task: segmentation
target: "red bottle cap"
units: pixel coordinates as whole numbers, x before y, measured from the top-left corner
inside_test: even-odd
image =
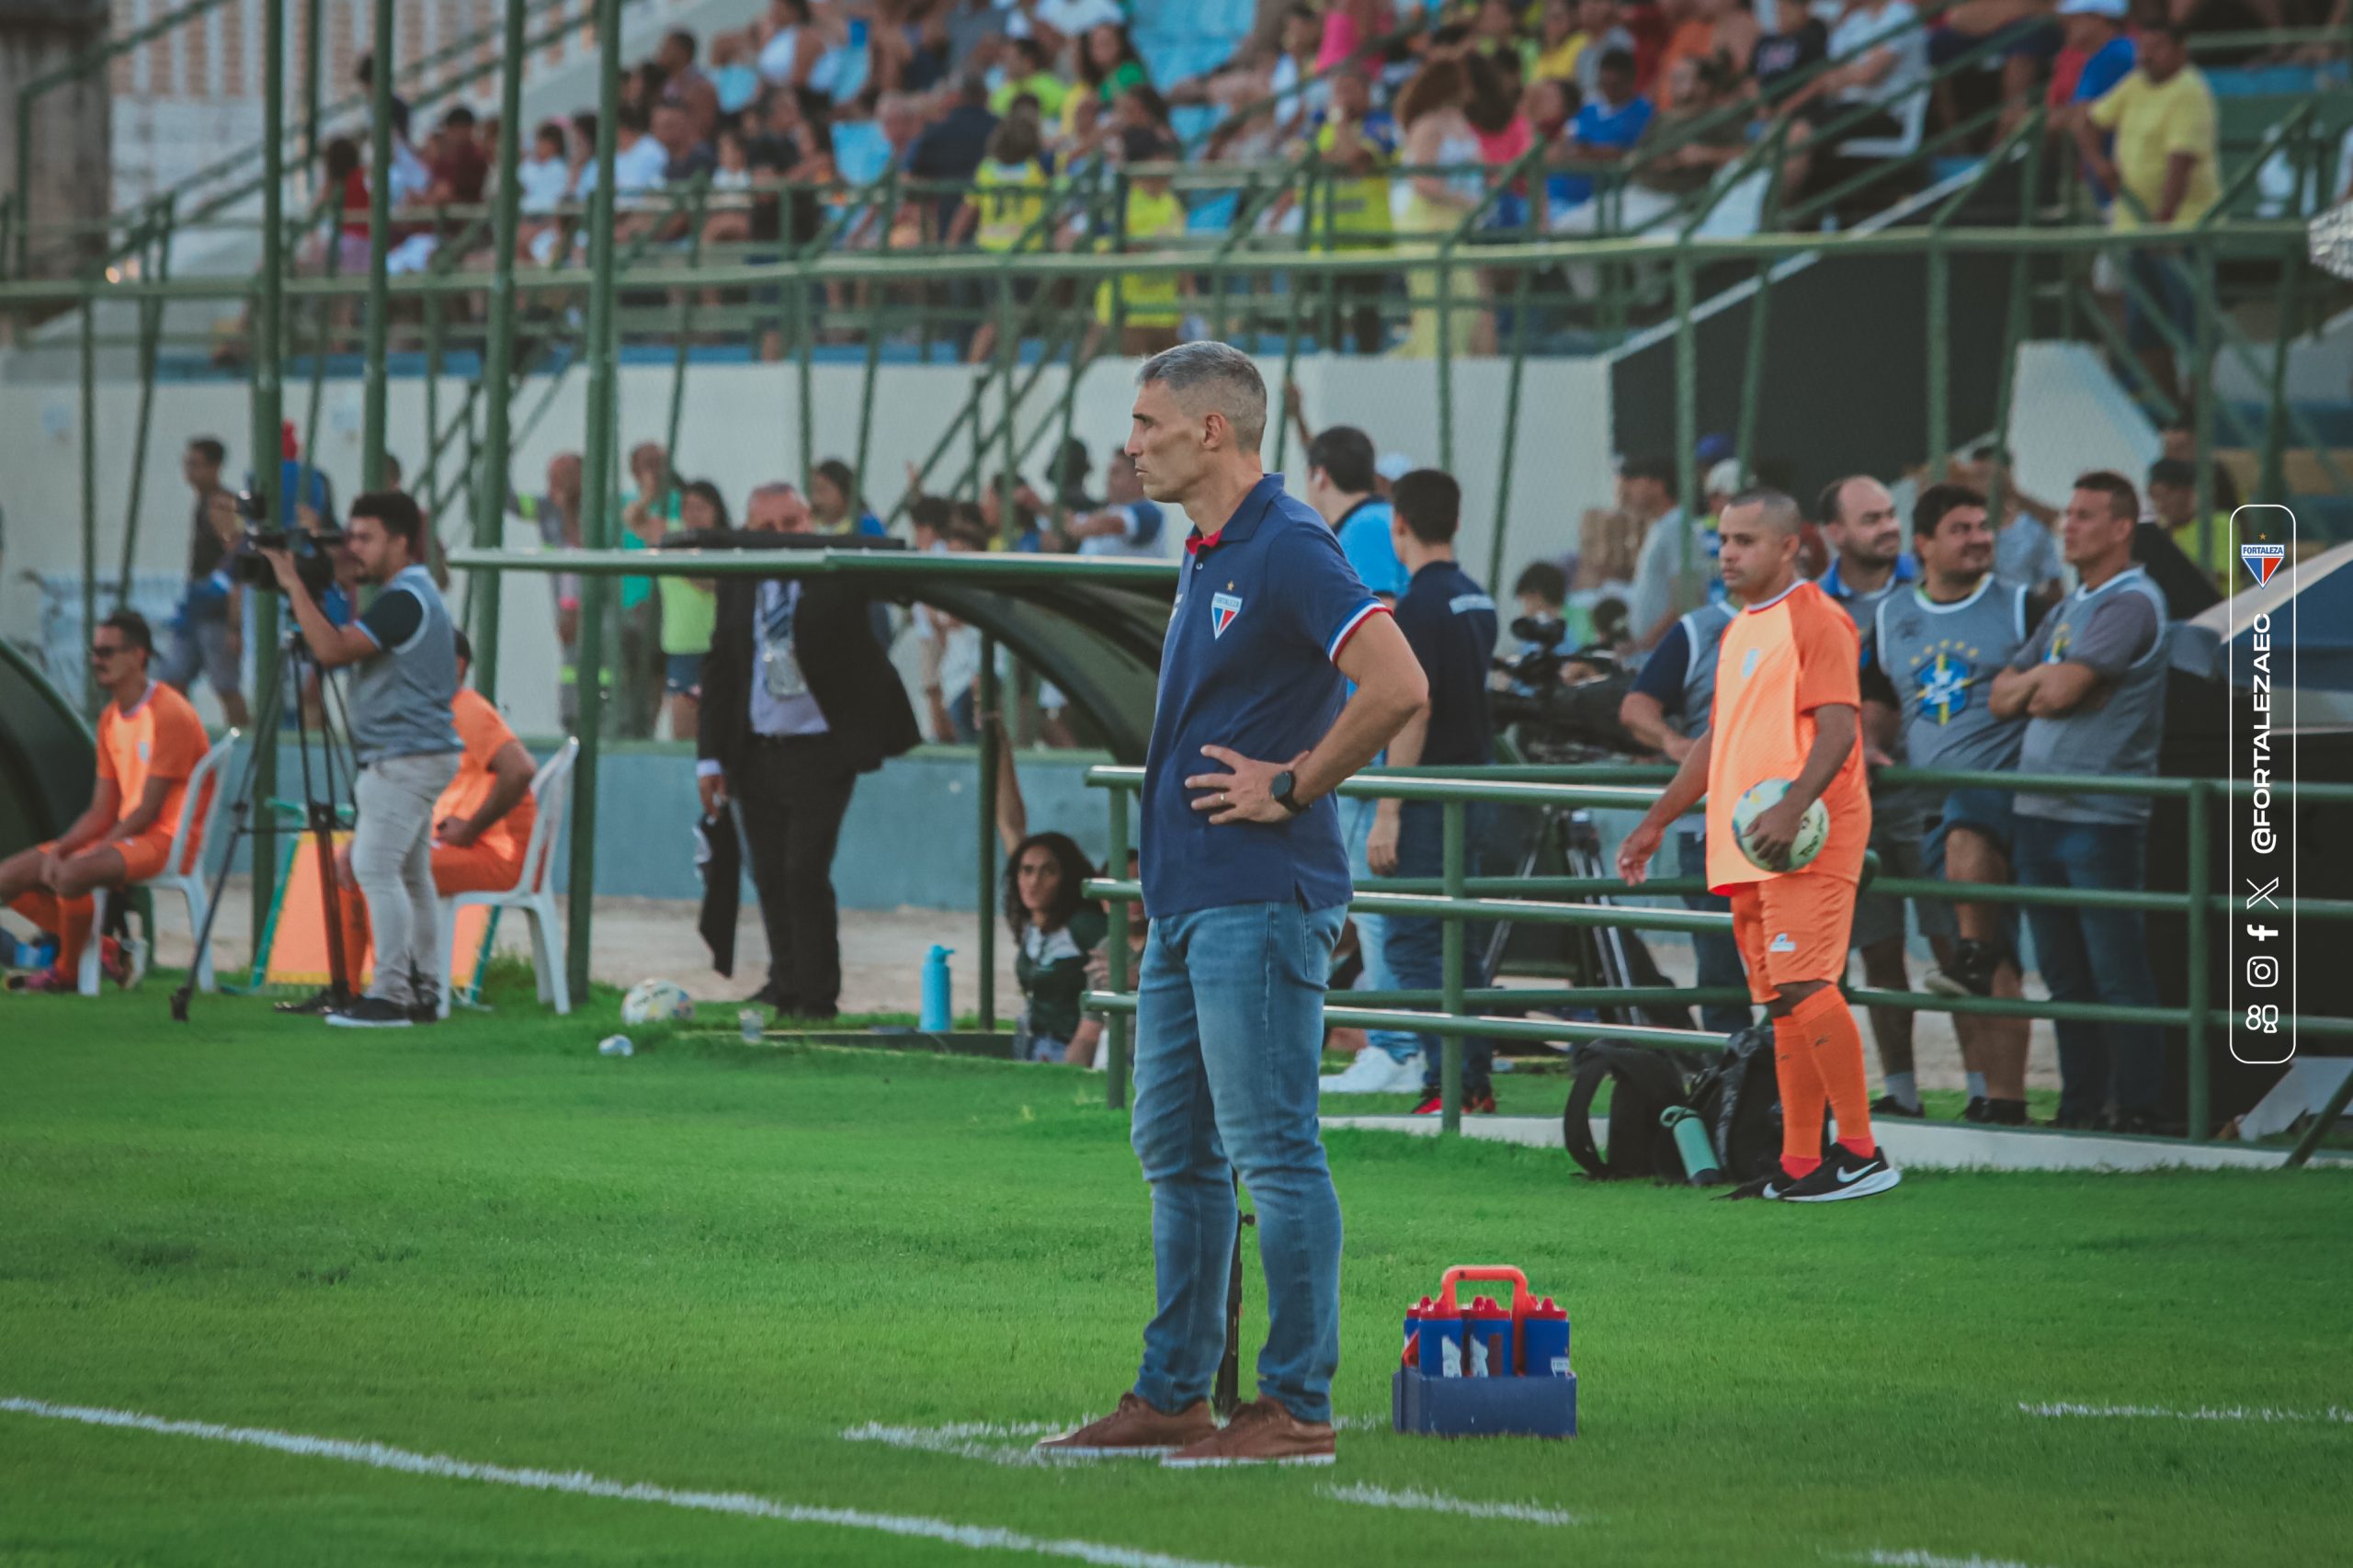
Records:
[[[1493,1298],[1482,1296],[1474,1299],[1466,1316],[1486,1319],[1501,1319],[1509,1317],[1509,1313]]]

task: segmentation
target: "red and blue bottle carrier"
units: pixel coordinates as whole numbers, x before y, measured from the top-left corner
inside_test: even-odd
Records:
[[[1446,1270],[1438,1298],[1425,1297],[1405,1313],[1403,1361],[1392,1381],[1392,1428],[1398,1432],[1449,1436],[1575,1436],[1576,1379],[1569,1365],[1570,1323],[1564,1307],[1530,1292],[1521,1270],[1506,1266],[1460,1266]],[[1508,1307],[1495,1298],[1475,1295],[1466,1308],[1458,1300],[1459,1281],[1507,1283],[1512,1287]]]

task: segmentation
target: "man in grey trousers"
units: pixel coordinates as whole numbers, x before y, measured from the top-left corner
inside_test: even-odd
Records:
[[[371,608],[350,626],[333,626],[301,579],[290,553],[266,552],[294,611],[309,650],[323,668],[351,666],[347,711],[359,773],[355,788],[357,820],[350,857],[355,879],[367,903],[375,949],[374,975],[367,994],[327,1015],[331,1025],[395,1028],[437,1018],[446,967],[430,858],[433,804],[456,773],[462,753],[450,713],[458,684],[453,625],[424,561],[423,521],[414,500],[395,490],[360,495],[347,518],[347,546],[360,563],[362,580],[382,587]]]

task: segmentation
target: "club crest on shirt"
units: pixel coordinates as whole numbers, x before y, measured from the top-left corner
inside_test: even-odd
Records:
[[[1213,637],[1221,638],[1239,613],[1244,601],[1238,595],[1222,592],[1212,594],[1211,613]]]
[[[1741,678],[1745,680],[1752,677],[1761,659],[1762,649],[1751,646],[1745,653],[1739,672]]]
[[[150,750],[151,743],[146,739],[142,738],[137,741],[135,748],[137,756],[142,763],[147,763],[150,759]]]

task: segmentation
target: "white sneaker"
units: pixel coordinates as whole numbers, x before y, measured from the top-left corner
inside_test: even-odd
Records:
[[[1358,1052],[1345,1072],[1318,1078],[1321,1093],[1334,1094],[1415,1093],[1422,1089],[1424,1071],[1419,1058],[1401,1062],[1383,1049],[1369,1046]]]

